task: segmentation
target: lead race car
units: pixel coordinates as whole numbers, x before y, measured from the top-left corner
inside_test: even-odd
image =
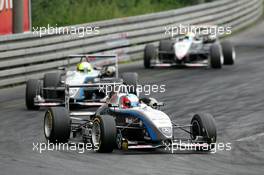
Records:
[[[132,72],[124,73],[119,77],[118,68],[118,59],[116,55],[72,55],[68,57],[68,61],[67,66],[58,68],[65,72],[60,72],[46,73],[44,76],[43,81],[35,79],[31,79],[27,81],[26,86],[25,102],[26,102],[27,109],[33,110],[37,110],[41,107],[58,106],[65,106],[65,93],[67,85],[82,84],[91,84],[89,89],[85,89],[81,87],[77,87],[68,89],[70,103],[80,107],[91,106],[99,106],[105,103],[105,93],[101,92],[99,85],[122,84],[128,84],[132,86],[137,86],[137,79],[138,75]],[[75,70],[71,70],[70,65],[71,65],[70,61],[71,59],[80,60]]]
[[[209,151],[216,142],[217,135],[215,121],[212,115],[203,113],[199,114],[194,114],[190,124],[184,125],[177,124],[170,119],[170,117],[159,109],[164,104],[152,98],[146,98],[140,99],[134,94],[118,92],[108,97],[107,103],[102,106],[97,110],[93,112],[86,112],[80,111],[77,113],[72,111],[67,107],[53,107],[48,109],[44,118],[44,133],[47,140],[53,143],[67,143],[74,139],[79,138],[86,143],[88,142],[92,144],[96,152],[112,152],[115,147],[122,150],[135,149],[148,149],[163,148],[179,142],[184,142],[191,147],[198,148],[197,150],[203,150],[205,144]],[[183,138],[175,134],[176,129],[182,130],[191,135],[186,138]]]
[[[153,44],[146,45],[144,52],[144,68],[163,67],[177,66],[198,67],[210,67],[216,69],[222,68],[222,65],[233,65],[235,62],[235,58],[236,56],[234,48],[231,42],[227,41],[220,42],[218,38],[214,35],[208,34],[204,34],[188,33],[186,35],[178,37],[179,38],[168,40],[163,40],[159,42],[159,46],[157,51]]]

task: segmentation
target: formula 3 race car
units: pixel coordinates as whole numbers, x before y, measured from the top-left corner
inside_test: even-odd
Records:
[[[139,99],[135,94],[121,93],[115,93],[106,101],[108,102],[94,112],[85,112],[81,111],[75,112],[63,107],[52,107],[47,110],[44,119],[44,133],[47,140],[53,143],[67,143],[78,137],[86,143],[92,143],[94,150],[98,152],[111,152],[116,148],[123,150],[136,149],[149,149],[164,148],[179,142],[183,143],[184,142],[190,146],[196,148],[193,150],[204,150],[204,145],[212,149],[217,137],[216,127],[214,118],[209,114],[194,114],[190,124],[186,125],[179,125],[172,121],[169,116],[160,110],[159,109],[163,104],[152,98],[147,98]],[[174,134],[176,129],[184,130],[189,136],[187,138],[183,138],[179,135]]]
[[[41,107],[58,106],[65,106],[65,98],[66,86],[80,84],[90,84],[90,89],[84,89],[81,87],[72,88],[68,89],[70,103],[75,105],[75,107],[99,106],[105,103],[105,93],[100,90],[103,89],[99,86],[114,84],[113,83],[121,84],[128,84],[132,86],[136,86],[137,84],[138,75],[135,73],[123,73],[119,78],[118,69],[118,59],[116,55],[71,55],[68,59],[68,65],[65,67],[60,67],[59,69],[65,71],[63,72],[46,73],[44,76],[43,81],[35,79],[31,79],[27,81],[26,85],[26,89],[25,100],[27,109],[33,110],[37,110]],[[75,70],[70,70],[70,59],[80,60]]]
[[[233,65],[235,62],[235,57],[236,57],[234,48],[230,41],[226,41],[220,42],[215,36],[209,35],[201,35],[190,33],[175,39],[167,40],[163,40],[159,42],[159,46],[157,51],[153,44],[146,45],[144,52],[144,68],[163,67],[177,66],[198,67],[210,67],[216,69],[222,68],[222,65]]]

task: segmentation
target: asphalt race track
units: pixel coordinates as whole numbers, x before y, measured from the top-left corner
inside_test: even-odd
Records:
[[[235,66],[226,66],[221,70],[214,70],[202,68],[188,69],[159,69],[145,70],[140,62],[122,65],[121,71],[138,71],[141,84],[166,84],[166,93],[156,93],[152,95],[166,104],[163,108],[171,117],[179,123],[190,123],[190,113],[203,111],[212,113],[215,117],[218,129],[218,142],[232,143],[232,151],[219,151],[213,154],[186,152],[179,152],[172,154],[163,150],[152,151],[131,151],[125,152],[116,150],[111,154],[102,154],[91,152],[80,153],[72,151],[47,151],[41,154],[33,150],[33,142],[45,142],[43,131],[43,121],[44,109],[40,111],[27,111],[24,102],[24,96],[25,86],[0,90],[0,114],[1,118],[0,127],[0,174],[6,175],[21,174],[29,175],[50,174],[92,174],[111,174],[115,175],[132,174],[227,174],[259,174],[264,174],[264,75],[264,22],[261,22],[254,27],[236,35],[232,39],[236,45],[237,53],[237,62]]]

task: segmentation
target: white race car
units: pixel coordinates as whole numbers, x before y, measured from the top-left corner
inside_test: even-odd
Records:
[[[31,79],[27,81],[26,88],[26,93],[25,97],[26,105],[28,109],[33,109],[37,110],[42,106],[65,106],[65,101],[66,93],[70,94],[68,96],[71,106],[100,106],[105,103],[105,98],[106,94],[101,90],[100,86],[104,85],[119,84],[127,84],[132,86],[136,86],[138,77],[136,73],[123,73],[119,78],[118,71],[118,59],[116,55],[71,55],[68,60],[68,66],[59,68],[64,71],[64,73],[58,72],[52,73],[48,73],[44,75],[43,81],[35,79]],[[70,59],[80,59],[75,70],[70,70]],[[92,85],[88,88],[76,87],[72,87],[67,89],[66,87],[77,85],[81,85],[86,84]]]
[[[222,65],[233,65],[235,62],[235,51],[233,45],[229,41],[225,41],[221,42],[214,36],[210,35],[200,35],[192,33],[187,34],[173,40],[164,40],[160,41],[158,50],[158,52],[153,44],[149,44],[145,47],[144,56],[144,67],[147,68],[159,67],[180,66],[187,66],[191,67],[204,66],[208,66],[212,68],[218,69],[222,68]]]

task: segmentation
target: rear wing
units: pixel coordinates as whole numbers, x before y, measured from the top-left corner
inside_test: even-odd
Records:
[[[122,82],[115,82],[113,83],[101,83],[85,84],[77,84],[73,85],[65,84],[65,105],[66,109],[68,109],[69,111],[70,107],[69,109],[70,103],[70,96],[69,92],[71,88],[82,88],[86,89],[97,90],[101,91],[102,89],[102,91],[106,89],[110,86],[119,86],[123,84]],[[90,102],[91,106],[98,106],[96,105],[100,106],[106,102],[97,101],[99,102]],[[107,92],[106,95],[107,96],[108,96]]]
[[[117,79],[118,77],[118,56],[116,55],[107,55],[97,54],[87,55],[83,55],[79,54],[81,55],[70,55],[69,57],[70,59],[75,58],[80,58],[80,62],[83,62],[81,61],[85,60],[90,63],[95,67],[100,67],[109,66],[111,65],[115,67],[116,72],[115,73]],[[68,61],[68,65],[70,65],[69,60]]]

